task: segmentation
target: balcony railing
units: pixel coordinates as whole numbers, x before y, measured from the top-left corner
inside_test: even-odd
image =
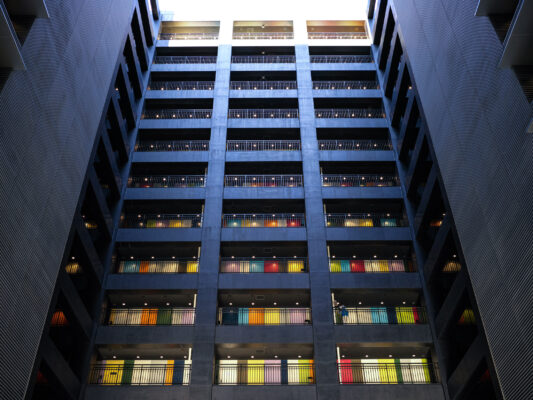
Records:
[[[293,90],[297,89],[297,81],[230,81],[230,89],[233,90]]]
[[[158,39],[161,40],[218,40],[218,33],[204,32],[189,32],[173,33],[169,33],[161,32]]]
[[[291,118],[298,118],[299,114],[298,109],[229,109],[229,118],[246,119],[263,119],[284,118],[282,119]]]
[[[313,81],[313,89],[318,90],[360,90],[375,89],[379,89],[379,82],[372,80],[357,80],[355,81]]]
[[[234,32],[232,38],[239,40],[269,40],[290,39],[294,38],[293,32]]]
[[[163,260],[146,259],[138,259],[122,260],[120,261],[117,269],[117,273],[122,274],[129,274],[176,273],[197,273],[198,271],[199,260],[195,258],[175,258]]]
[[[279,213],[275,214],[223,214],[223,227],[230,228],[251,228],[264,227],[268,228],[283,227],[292,228],[305,226],[305,218],[304,214],[286,214]]]
[[[219,385],[306,385],[315,384],[315,373],[313,360],[279,360],[225,360],[217,362],[215,369],[215,382]]]
[[[226,147],[227,151],[297,151],[301,149],[301,142],[298,140],[228,140],[226,143]]]
[[[311,55],[310,58],[311,63],[370,63],[374,61],[371,55]]]
[[[387,213],[358,213],[336,214],[329,213],[325,215],[326,227],[398,227],[405,226],[405,222],[403,216],[397,214]]]
[[[335,324],[354,325],[402,325],[427,324],[427,317],[425,308],[421,307],[409,307],[403,306],[401,307],[345,307],[344,316],[341,309],[337,307],[333,308],[333,313]]]
[[[142,152],[176,151],[209,151],[209,140],[177,140],[175,141],[145,141],[139,142],[135,150]]]
[[[119,325],[137,326],[160,325],[193,325],[195,318],[195,308],[179,308],[173,307],[171,308],[145,308],[111,309],[107,323],[108,325],[121,326]]]
[[[368,39],[366,32],[308,32],[308,39],[320,39],[324,40],[335,39]]]
[[[318,140],[319,150],[343,150],[347,151],[364,150],[382,150],[387,151],[392,149],[391,143],[387,140]]]
[[[190,376],[191,366],[190,361],[176,360],[116,360],[114,359],[100,362],[92,366],[89,378],[89,384],[104,385],[161,385],[188,385],[190,381]]]
[[[216,64],[217,56],[154,56],[154,64]]]
[[[151,109],[143,111],[142,119],[210,119],[212,114],[212,110],[206,109],[160,109],[156,110]]]
[[[325,187],[385,187],[398,186],[399,182],[397,177],[393,175],[356,174],[354,175],[333,175],[330,174],[326,175],[322,175],[322,186]]]
[[[205,183],[206,179],[205,175],[152,175],[150,176],[134,176],[129,178],[128,183],[128,187],[133,188],[182,188],[205,187]]]
[[[218,323],[224,325],[306,325],[311,323],[311,308],[259,308],[237,307],[221,307],[218,311]]]
[[[300,273],[307,272],[307,262],[305,258],[282,258],[278,257],[274,258],[257,258],[225,258],[221,260],[220,272],[223,273]]]
[[[225,187],[269,187],[273,188],[278,187],[303,187],[303,175],[225,175]]]
[[[376,259],[368,260],[346,259],[336,259],[330,258],[329,260],[330,272],[335,273],[347,272],[350,273],[378,273],[401,272],[416,272],[411,261],[398,259],[390,260]]]
[[[211,81],[151,81],[148,86],[148,90],[213,90],[215,82]]]
[[[241,63],[245,64],[254,63],[261,63],[259,64],[268,63],[295,63],[296,59],[294,55],[258,55],[256,56],[232,56],[231,61],[233,63]]]
[[[355,109],[315,109],[315,118],[327,118],[329,119],[334,118],[385,118],[385,111],[381,108],[359,108]]]
[[[433,363],[419,361],[424,359],[389,359],[371,360],[366,359],[360,360],[353,360],[343,359],[338,362],[339,383],[344,384],[427,384],[440,382],[440,378],[437,364]]]
[[[139,214],[137,215],[131,215],[125,216],[122,220],[121,228],[137,228],[135,229],[144,228],[196,228],[202,226],[202,214]]]

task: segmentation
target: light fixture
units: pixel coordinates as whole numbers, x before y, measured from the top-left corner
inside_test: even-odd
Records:
[[[187,356],[186,355],[182,358],[187,359]]]
[[[145,301],[144,306],[147,306],[149,304],[146,302]]]
[[[272,304],[275,306],[278,304],[275,302]]]
[[[417,356],[415,355],[414,353],[412,356],[413,358]]]
[[[118,357],[115,355],[113,355],[112,358],[115,359]]]
[[[362,302],[360,301],[357,303],[360,305],[362,305]]]
[[[73,260],[75,260],[75,257],[73,256],[70,258]]]
[[[160,359],[163,359],[165,357],[162,355],[160,355]]]
[[[368,358],[370,356],[367,354],[366,353],[365,358]]]
[[[279,357],[277,355],[273,355],[275,356],[273,357],[277,359]]]
[[[193,304],[190,302],[187,304],[190,306]]]
[[[165,304],[168,306],[170,306],[170,303],[168,302]]]
[[[125,306],[127,304],[124,302],[123,301],[122,306]]]
[[[138,355],[135,357],[138,359],[140,359],[140,356]]]
[[[130,259],[133,260],[135,258],[132,256],[130,256]]]
[[[229,359],[232,357],[229,355],[226,357]]]
[[[345,355],[344,354],[340,357],[345,358]]]
[[[302,358],[302,356],[300,355],[298,355],[298,358]]]
[[[397,256],[395,253],[394,258],[398,258],[398,254]]]
[[[294,304],[298,306],[299,304],[299,302],[297,302]]]
[[[406,301],[403,301],[402,304],[405,305],[406,303]]]
[[[379,303],[382,305],[385,303],[382,301]]]
[[[254,306],[256,304],[253,302],[251,302],[251,305]]]
[[[255,357],[253,355],[249,358],[254,359]]]
[[[229,302],[229,306],[232,306],[234,304],[231,302]]]
[[[389,358],[392,358],[392,356],[393,355],[389,354]]]

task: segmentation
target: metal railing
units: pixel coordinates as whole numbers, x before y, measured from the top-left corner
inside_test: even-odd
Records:
[[[303,175],[225,175],[225,186],[228,187],[303,187]]]
[[[206,109],[160,109],[156,110],[152,109],[148,109],[143,111],[142,119],[210,119],[212,114],[212,110]]]
[[[201,227],[203,215],[201,214],[139,214],[137,215],[129,215],[122,218],[121,228],[137,228],[135,229],[144,228],[194,228]]]
[[[209,151],[209,140],[174,140],[172,141],[142,141],[137,144],[135,151],[145,152],[152,151]]]
[[[237,364],[223,364],[217,363],[215,367],[215,382],[219,385],[282,385],[286,384],[293,385],[307,385],[315,383],[315,372],[313,363],[288,363],[283,360],[266,360],[264,364],[257,365]]]
[[[251,228],[264,227],[268,228],[283,227],[292,228],[305,226],[305,218],[304,214],[295,214],[276,213],[272,214],[223,214],[223,227],[228,228]]]
[[[232,39],[243,40],[268,40],[289,39],[294,39],[294,32],[233,32]]]
[[[370,63],[374,61],[371,55],[310,55],[310,63]]]
[[[403,306],[401,307],[345,307],[344,312],[338,307],[333,308],[334,323],[348,325],[402,325],[427,324],[427,316],[425,308],[421,307],[409,307]]]
[[[154,56],[154,64],[216,64],[217,56]]]
[[[301,142],[298,140],[228,140],[226,143],[226,150],[229,151],[297,151],[301,149]]]
[[[89,384],[104,385],[176,385],[188,385],[190,381],[191,364],[179,364],[175,361],[171,363],[165,360],[166,364],[135,364],[131,361],[132,364],[110,365],[101,364],[93,365],[89,377]]]
[[[133,326],[164,325],[193,325],[195,320],[195,308],[179,308],[173,307],[171,308],[139,308],[117,309],[115,308],[110,310],[107,325],[120,326],[124,325]]]
[[[196,258],[180,258],[173,257],[173,258],[164,260],[158,259],[141,259],[131,258],[128,260],[121,260],[118,265],[116,273],[122,274],[169,273],[197,273],[198,271],[199,260]]]
[[[206,32],[183,32],[179,33],[173,32],[170,33],[166,32],[160,32],[158,39],[161,40],[218,40],[218,33]]]
[[[321,175],[323,187],[381,187],[399,186],[399,182],[398,177],[393,175],[360,174],[347,175],[334,175],[328,174],[326,175]]]
[[[245,119],[284,118],[299,118],[299,114],[298,109],[229,109],[229,118]]]
[[[368,39],[366,32],[308,32],[308,39],[325,39],[327,40],[332,39]]]
[[[386,150],[384,151],[392,150],[392,146],[389,140],[318,140],[319,150],[344,150],[348,151],[357,150]]]
[[[214,90],[215,81],[151,81],[148,86],[147,90]]]
[[[282,257],[268,258],[253,258],[224,258],[221,260],[220,271],[222,273],[298,273],[307,272],[307,262],[306,258],[286,258]]]
[[[401,227],[406,225],[404,218],[400,214],[384,213],[357,213],[335,214],[329,213],[325,215],[326,227]]]
[[[372,80],[356,80],[352,81],[313,81],[313,89],[316,90],[360,90],[375,89],[379,89],[379,85],[378,81]]]
[[[440,382],[440,377],[438,367],[436,363],[416,363],[402,362],[397,359],[387,359],[385,363],[350,362],[350,360],[344,360],[338,363],[339,383],[344,384],[427,384]]]
[[[252,63],[261,63],[259,64],[268,63],[295,63],[296,59],[294,55],[259,55],[255,56],[231,56],[231,63],[241,63],[245,64]]]
[[[318,118],[385,118],[385,112],[383,108],[358,108],[356,109],[315,109],[315,117]]]
[[[222,325],[306,325],[311,324],[311,309],[302,307],[298,308],[266,308],[232,307],[220,307],[218,311],[218,323]]]
[[[205,175],[153,175],[149,176],[133,176],[128,179],[128,187],[133,188],[184,188],[205,187],[205,183],[206,179]]]
[[[408,260],[396,259],[391,260],[377,259],[371,259],[365,260],[353,259],[330,258],[329,261],[330,272],[335,273],[376,273],[409,272],[414,272],[416,271],[412,263]]]
[[[297,89],[297,81],[230,81],[230,89],[233,90],[293,90]]]

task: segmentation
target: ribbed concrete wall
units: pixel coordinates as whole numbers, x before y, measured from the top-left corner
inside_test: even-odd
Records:
[[[27,67],[27,71],[12,71],[0,95],[0,238],[0,313],[2,320],[0,327],[0,393],[1,399],[21,399],[24,395],[43,327],[78,197],[120,46],[124,39],[133,7],[133,0],[46,0],[50,18],[36,20],[23,47],[23,56]]]
[[[502,47],[487,17],[474,17],[478,1],[474,0],[453,1],[439,0],[394,0],[394,5],[403,41],[421,99],[455,221],[496,368],[506,400],[533,398],[531,371],[533,367],[533,271],[533,201],[533,163],[532,136],[525,131],[533,113],[512,70],[498,68]]]

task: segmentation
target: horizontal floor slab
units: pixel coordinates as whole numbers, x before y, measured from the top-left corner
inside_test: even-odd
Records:
[[[313,333],[311,325],[289,325],[267,326],[225,326],[219,325],[216,329],[216,343],[313,343]]]
[[[220,273],[218,279],[219,289],[269,289],[273,288],[282,289],[305,289],[309,288],[309,275],[306,273],[250,273],[246,274],[232,273]]]
[[[96,340],[96,344],[118,344],[159,343],[163,344],[176,343],[177,339],[181,343],[192,343],[194,336],[194,326],[162,326],[152,325],[150,326],[99,326],[97,331]]]
[[[222,228],[221,241],[302,241],[307,239],[306,228]]]
[[[116,238],[117,242],[153,242],[194,241],[201,241],[201,228],[167,228],[125,229],[123,228],[118,230],[117,236]]]

